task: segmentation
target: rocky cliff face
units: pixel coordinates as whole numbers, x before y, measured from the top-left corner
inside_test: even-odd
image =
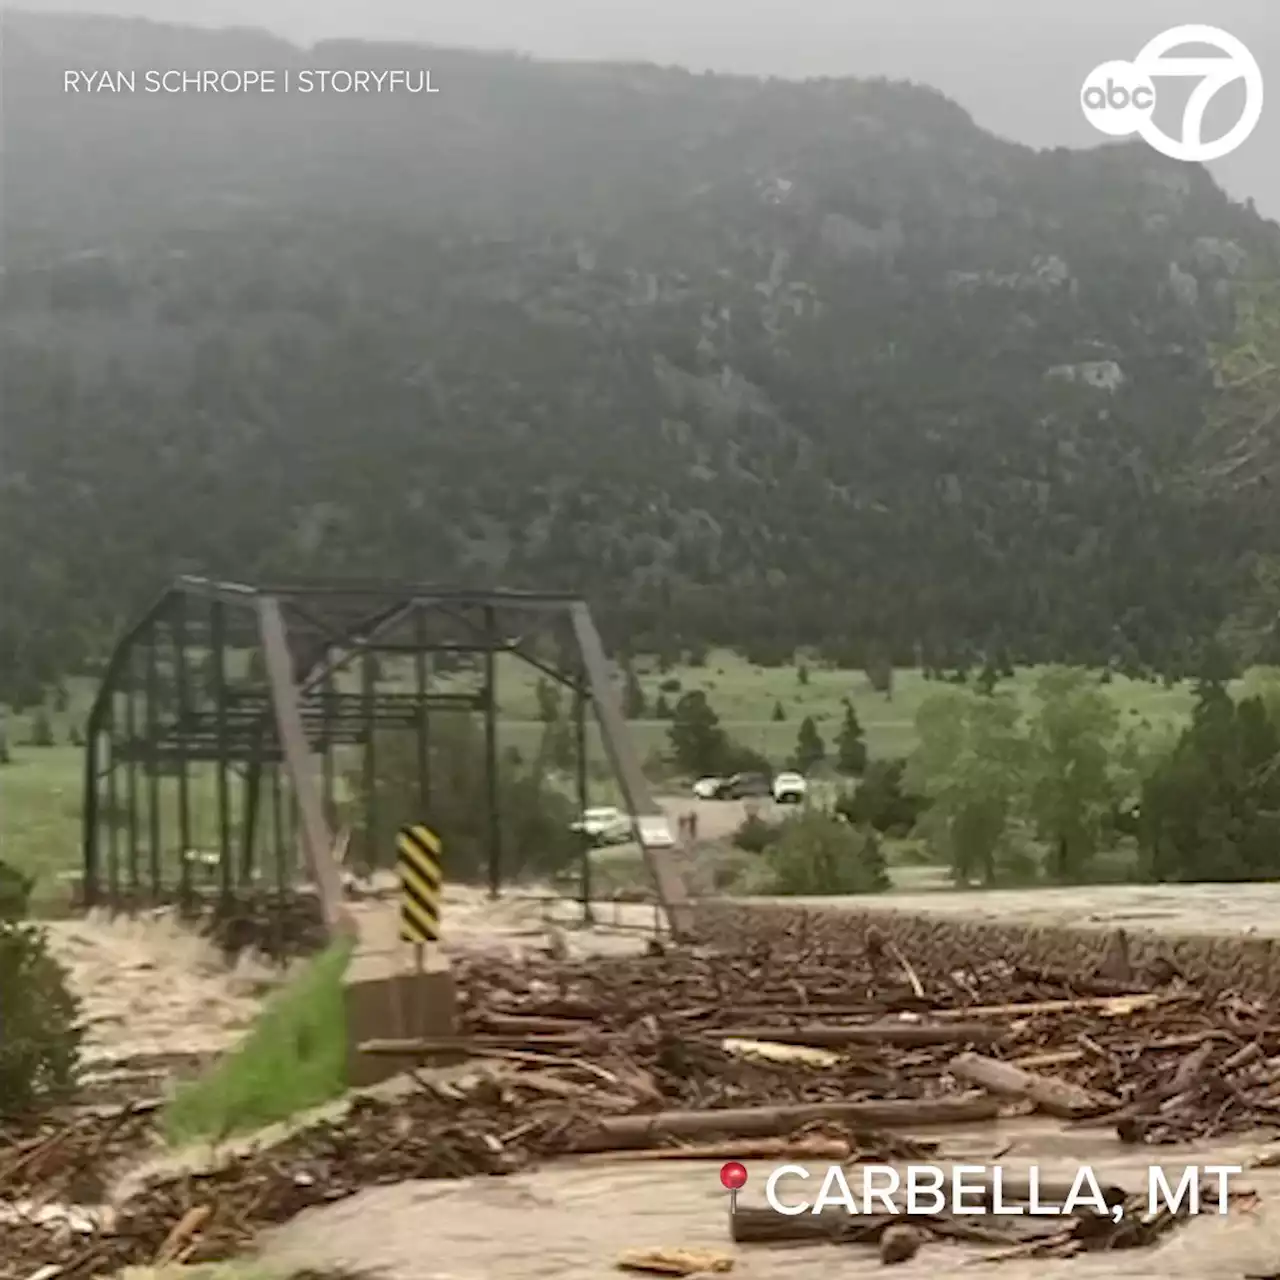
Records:
[[[1229,201],[1204,172],[1129,146],[1039,154],[984,134],[958,107],[924,87],[863,81],[767,82],[641,67],[561,65],[442,50],[328,44],[306,53],[252,32],[214,34],[103,19],[86,23],[8,15],[5,28],[7,296],[2,330],[9,391],[0,591],[25,605],[8,641],[11,665],[31,625],[71,654],[118,615],[115,588],[132,597],[184,564],[230,573],[387,571],[580,586],[633,644],[732,640],[764,657],[810,642],[853,660],[871,646],[948,658],[976,646],[1032,657],[1191,659],[1227,607],[1239,541],[1230,515],[1179,487],[1209,393],[1208,344],[1230,332],[1239,283],[1276,269],[1277,228]],[[159,67],[429,68],[437,94],[65,94],[61,72],[77,64],[143,72]],[[38,564],[12,552],[60,511]],[[107,579],[93,566],[105,553],[119,568]]]

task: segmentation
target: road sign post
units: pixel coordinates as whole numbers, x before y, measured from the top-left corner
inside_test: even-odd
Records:
[[[401,894],[400,919],[400,938],[414,946],[420,971],[422,967],[424,947],[440,940],[440,904],[443,880],[441,861],[442,843],[439,837],[426,825],[415,824],[402,827],[397,838],[397,864]]]
[[[420,978],[426,971],[426,947],[440,940],[440,903],[443,881],[441,861],[442,842],[435,832],[423,824],[410,824],[400,829],[397,838],[397,865],[400,887],[399,938],[413,947],[414,973]],[[402,1033],[406,1033],[408,1024],[402,1001],[397,997],[396,1020]],[[398,978],[394,989],[399,992]]]

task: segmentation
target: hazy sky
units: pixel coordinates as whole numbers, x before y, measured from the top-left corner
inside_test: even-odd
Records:
[[[1077,98],[1085,74],[1102,61],[1132,58],[1149,39],[1168,27],[1189,23],[1217,25],[1243,40],[1259,62],[1270,94],[1258,129],[1239,151],[1210,167],[1237,197],[1253,196],[1263,212],[1280,219],[1280,0],[531,0],[139,0],[26,0],[13,8],[119,13],[210,25],[260,25],[304,44],[328,38],[406,39],[428,43],[514,49],[549,57],[624,59],[792,77],[852,74],[914,79],[936,86],[967,108],[984,127],[1032,145],[1091,146],[1101,139],[1082,118]],[[1223,130],[1239,115],[1225,89]]]

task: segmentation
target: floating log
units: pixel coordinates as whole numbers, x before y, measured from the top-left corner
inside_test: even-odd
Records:
[[[884,1213],[856,1215],[831,1211],[790,1215],[779,1214],[771,1208],[739,1207],[730,1216],[730,1238],[736,1244],[798,1242],[862,1243],[875,1244],[890,1226],[907,1223],[907,1216]]]
[[[600,1152],[579,1156],[579,1162],[586,1163],[638,1162],[642,1161],[771,1160],[775,1161],[804,1159],[843,1162],[851,1157],[850,1144],[844,1140],[809,1136],[794,1138],[760,1138],[748,1140],[739,1139],[684,1146]]]
[[[1030,1101],[1042,1112],[1064,1119],[1082,1119],[1106,1113],[1117,1106],[1117,1100],[1056,1078],[1034,1074],[1010,1063],[967,1052],[952,1060],[948,1068],[952,1075],[967,1083],[976,1085],[997,1097]]]
[[[554,1034],[580,1034],[583,1030],[584,1019],[541,1015],[486,1013],[481,1020],[487,1032],[492,1034],[520,1036]]]
[[[895,1226],[917,1226],[937,1237],[983,1244],[1010,1245],[1063,1232],[1061,1219],[1015,1217],[979,1221],[958,1218],[944,1211],[936,1214],[883,1213],[851,1214],[842,1209],[826,1209],[818,1213],[783,1215],[770,1208],[740,1207],[731,1215],[730,1232],[733,1243],[804,1243],[877,1244],[885,1233]]]
[[[999,1179],[1000,1200],[1003,1206],[1019,1205],[1064,1206],[1072,1193],[1073,1185],[1070,1181],[1040,1180],[1033,1184],[1030,1178],[1009,1176],[1003,1174]],[[1129,1201],[1131,1193],[1117,1184],[1098,1184],[1097,1188],[1106,1204],[1112,1209]],[[995,1205],[996,1177],[989,1175],[982,1180],[984,1188],[983,1202],[990,1207]],[[1093,1204],[1084,1204],[1073,1208],[1072,1215],[1098,1216]]]
[[[1019,1018],[1059,1012],[1095,1012],[1107,1016],[1123,1016],[1167,1002],[1170,998],[1163,992],[1107,996],[1096,996],[998,1005],[967,1007],[934,1011],[933,1016],[939,1020],[993,1017],[1010,1017]]]
[[[1018,965],[1014,970],[1015,975],[1022,980],[1059,986],[1087,995],[1100,997],[1129,996],[1134,994],[1134,983],[1130,980],[1116,980],[1099,975],[1083,977],[1080,973],[1059,967]]]
[[[401,1039],[377,1039],[361,1042],[358,1047],[359,1053],[402,1057],[431,1056],[436,1054],[482,1056],[489,1050],[545,1050],[581,1048],[585,1042],[581,1033],[576,1034],[508,1035],[476,1034],[465,1036]]]
[[[628,1250],[617,1258],[615,1267],[621,1271],[680,1277],[712,1273],[720,1274],[732,1271],[735,1262],[731,1256],[715,1250],[703,1249],[678,1249],[661,1248],[644,1250]]]
[[[802,1027],[781,1028],[773,1027],[735,1028],[703,1033],[720,1039],[751,1040],[825,1048],[837,1048],[867,1044],[880,1044],[908,1047],[953,1044],[992,1044],[1006,1035],[1003,1028],[984,1023],[955,1023],[940,1025],[906,1022],[881,1022],[844,1026],[819,1024]]]
[[[830,1102],[759,1108],[667,1112],[600,1118],[591,1131],[583,1134],[572,1149],[578,1153],[633,1149],[664,1145],[669,1139],[704,1138],[720,1135],[750,1138],[786,1136],[801,1126],[817,1120],[833,1120],[868,1129],[922,1128],[931,1125],[968,1123],[996,1119],[999,1114],[999,1103],[978,1093],[939,1098]]]
[[[829,1068],[843,1063],[846,1059],[840,1053],[804,1045],[766,1041],[725,1039],[720,1045],[725,1051],[738,1056],[784,1064],[800,1063],[817,1068]]]

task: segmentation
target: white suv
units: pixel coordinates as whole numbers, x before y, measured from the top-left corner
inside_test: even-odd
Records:
[[[773,783],[773,799],[780,804],[799,804],[803,802],[807,794],[807,781],[801,774],[794,772],[782,772],[775,776]]]
[[[633,838],[633,823],[631,818],[615,807],[602,807],[586,809],[581,818],[570,826],[572,830],[586,836],[596,845],[608,845],[626,843]]]

